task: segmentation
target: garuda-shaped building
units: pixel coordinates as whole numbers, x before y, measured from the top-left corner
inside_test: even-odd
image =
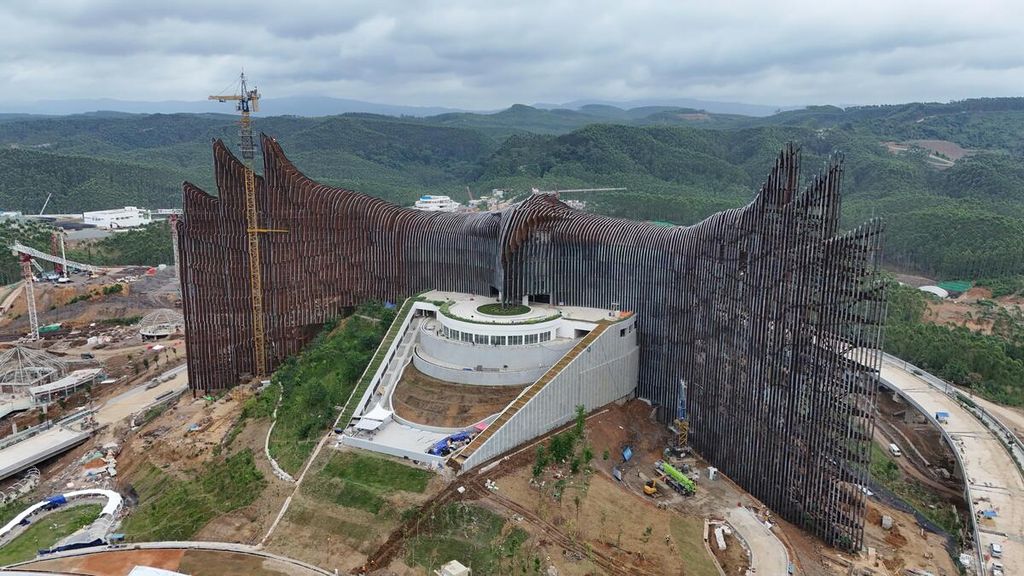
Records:
[[[860,488],[867,475],[878,361],[876,352],[884,305],[884,289],[876,277],[882,225],[876,221],[839,233],[841,162],[833,161],[803,189],[799,188],[799,153],[791,146],[782,152],[754,200],[744,207],[718,213],[693,226],[668,227],[574,210],[550,195],[535,195],[503,211],[483,213],[424,212],[402,207],[360,193],[318,184],[293,167],[274,138],[262,137],[264,172],[256,181],[260,226],[289,232],[259,235],[268,366],[275,367],[309,341],[324,322],[368,300],[396,301],[428,289],[497,296],[507,302],[531,301],[634,311],[641,363],[635,395],[650,401],[666,424],[686,413],[690,444],[705,458],[783,516],[841,547],[859,547],[862,541],[864,502]],[[184,219],[178,230],[190,384],[196,390],[228,388],[255,371],[242,165],[221,142],[213,144],[218,197],[184,184]]]

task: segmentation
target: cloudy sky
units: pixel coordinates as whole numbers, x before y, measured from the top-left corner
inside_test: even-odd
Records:
[[[586,1],[540,0],[447,0],[434,2],[283,0],[271,2],[58,0],[6,0],[0,3],[0,102],[41,99],[114,98],[125,100],[198,100],[225,87],[243,66],[267,96],[320,95],[396,104],[492,109],[515,103],[564,102],[579,99],[621,100],[682,97],[772,105],[889,103],[921,100],[944,101],[968,97],[1024,95],[1024,1],[791,0],[784,2],[649,0]]]

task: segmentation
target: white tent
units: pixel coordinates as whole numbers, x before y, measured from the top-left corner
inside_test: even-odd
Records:
[[[378,429],[383,423],[383,421],[375,420],[367,418],[361,418],[356,424],[356,430],[371,431]]]
[[[378,404],[370,412],[363,415],[361,418],[382,421],[386,421],[390,419],[393,413]]]
[[[364,414],[356,424],[356,428],[359,430],[372,431],[377,429],[385,422],[392,418],[393,412],[386,409],[378,404],[369,412]]]
[[[949,292],[939,286],[930,285],[926,286],[921,286],[918,290],[929,293],[943,299],[949,298]]]

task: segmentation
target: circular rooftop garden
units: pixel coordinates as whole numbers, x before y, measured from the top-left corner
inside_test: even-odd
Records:
[[[527,306],[519,304],[490,303],[482,305],[477,308],[478,313],[494,316],[516,316],[528,313],[531,309]]]

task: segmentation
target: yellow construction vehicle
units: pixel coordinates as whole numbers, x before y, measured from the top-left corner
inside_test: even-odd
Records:
[[[660,492],[658,488],[656,479],[648,477],[645,473],[638,471],[638,476],[643,484],[643,490],[644,494],[653,498],[657,498],[660,497]]]
[[[655,496],[658,492],[654,479],[649,479],[643,486],[643,490],[645,495],[651,496]]]

